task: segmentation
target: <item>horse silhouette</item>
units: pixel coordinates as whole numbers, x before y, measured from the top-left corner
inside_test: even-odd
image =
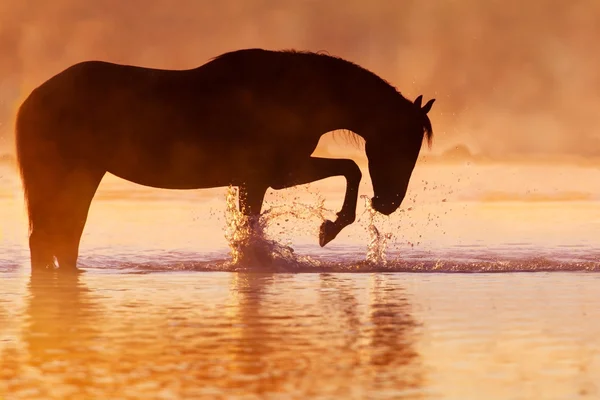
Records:
[[[35,89],[19,108],[16,124],[16,148],[29,218],[29,242],[32,270],[58,266],[62,269],[76,271],[80,240],[92,199],[101,180],[107,172],[126,180],[150,187],[170,189],[199,189],[232,185],[240,188],[239,208],[247,216],[259,216],[266,190],[270,187],[277,190],[336,176],[344,176],[347,181],[344,203],[335,221],[326,220],[320,227],[319,244],[324,247],[346,226],[354,222],[361,171],[353,160],[310,157],[322,134],[344,128],[363,137],[374,193],[372,207],[387,216],[398,208],[403,199],[424,138],[431,144],[432,128],[427,114],[435,100],[422,106],[422,95],[413,102],[405,98],[392,86],[374,73],[341,58],[309,52],[244,49],[223,54],[196,68],[185,70],[164,70],[94,61],[78,63],[54,76]]]

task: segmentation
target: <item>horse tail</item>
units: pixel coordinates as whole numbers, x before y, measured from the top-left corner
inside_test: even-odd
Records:
[[[28,98],[19,108],[16,116],[15,133],[16,156],[17,164],[22,184],[23,193],[29,221],[29,230],[31,233],[31,214],[29,197],[31,177],[31,171],[32,173],[28,159],[28,151],[26,148],[26,141],[23,137],[25,130],[27,127],[24,120],[27,118],[25,110]]]
[[[48,128],[42,120],[40,109],[36,106],[37,101],[36,90],[22,103],[17,113],[15,128],[15,139],[17,164],[21,178],[26,210],[28,217],[30,234],[32,229],[32,222],[35,217],[35,205],[44,201],[43,196],[44,190],[40,187],[50,183],[45,181],[46,176],[53,167],[52,163],[57,161],[53,154],[54,146],[45,140],[43,130]]]

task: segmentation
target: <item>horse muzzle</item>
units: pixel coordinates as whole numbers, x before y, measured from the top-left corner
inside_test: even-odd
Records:
[[[371,204],[373,209],[378,212],[382,214],[387,216],[391,214],[396,211],[400,204],[400,201],[395,200],[391,201],[384,201],[376,196],[371,199]]]

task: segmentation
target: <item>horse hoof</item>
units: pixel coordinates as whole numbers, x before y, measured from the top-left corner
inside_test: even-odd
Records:
[[[319,239],[319,243],[322,248],[328,243],[335,238],[338,232],[334,223],[329,220],[325,220],[322,224],[320,228]]]

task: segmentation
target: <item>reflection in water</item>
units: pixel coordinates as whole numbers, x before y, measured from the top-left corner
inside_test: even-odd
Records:
[[[421,398],[421,394],[418,390],[423,386],[423,373],[419,358],[414,346],[416,340],[414,328],[416,324],[410,313],[410,307],[403,289],[396,282],[385,275],[373,274],[368,277],[368,288],[356,288],[356,281],[353,277],[345,278],[328,274],[322,274],[322,304],[328,304],[329,313],[339,313],[340,331],[345,333],[345,339],[339,350],[347,358],[352,360],[352,366],[361,374],[353,378],[361,381],[362,388],[368,393],[388,393],[390,398],[395,398],[401,394],[405,398]],[[368,295],[366,315],[361,315],[360,310],[361,303],[356,297],[360,295]]]
[[[90,273],[83,276],[32,276],[28,286],[28,301],[25,309],[21,356],[13,359],[11,384],[0,384],[14,399],[123,398],[267,398],[278,398],[285,394],[293,398],[312,398],[320,396],[332,398],[421,398],[422,368],[414,347],[416,338],[408,304],[401,288],[387,277],[303,274],[240,273],[96,275]]]
[[[397,388],[418,389],[423,386],[421,370],[414,365],[418,360],[418,355],[414,347],[413,331],[416,324],[409,312],[409,305],[404,291],[385,275],[372,275],[370,293],[370,319],[372,323],[370,329],[371,366],[373,366],[374,384],[377,389],[388,388]]]
[[[569,398],[598,399],[597,377],[600,370],[600,301],[597,274],[321,274],[195,273],[190,272],[133,274],[88,272],[80,277],[49,276],[1,275],[0,300],[8,326],[0,325],[0,399],[216,399],[289,398],[398,399],[443,399]]]
[[[273,367],[269,361],[273,353],[273,349],[279,347],[281,338],[276,332],[271,332],[271,328],[265,320],[268,318],[261,305],[266,295],[266,289],[274,280],[273,274],[240,273],[232,275],[230,289],[232,313],[231,318],[231,341],[227,351],[231,354],[226,380],[230,381],[223,386],[259,394],[271,392],[279,392],[282,381],[274,374],[270,374]]]
[[[23,340],[29,352],[29,363],[27,372],[35,382],[36,394],[41,398],[61,398],[76,393],[80,395],[93,394],[88,390],[94,377],[94,370],[100,368],[108,362],[97,347],[99,343],[97,339],[99,332],[95,327],[101,324],[101,318],[87,288],[78,275],[62,274],[32,274],[28,285],[29,299],[26,311],[27,319],[23,335]]]
[[[276,291],[278,286],[294,287],[295,275],[240,273],[232,276],[230,293],[233,303],[232,328],[235,332],[231,342],[228,382],[224,387],[240,389],[239,394],[254,393],[263,395],[281,393],[293,388],[307,394],[326,393],[337,398],[347,398],[368,393],[377,398],[395,398],[401,394],[409,398],[421,398],[418,391],[423,380],[414,346],[414,322],[409,313],[409,306],[401,287],[384,276],[370,276],[366,287],[359,287],[354,279],[346,279],[339,275],[325,274],[318,276],[319,295],[316,305],[313,299],[314,291],[299,287],[294,288],[295,296],[290,297]],[[358,297],[369,296],[368,308],[364,310]]]
[[[340,346],[344,351],[352,355],[352,364],[355,366],[360,364],[360,353],[357,348],[361,332],[361,317],[356,296],[353,292],[358,289],[354,280],[345,280],[330,274],[325,273],[320,275],[320,286],[321,308],[326,315],[332,316],[338,314],[336,319],[339,323],[339,328],[343,337]]]

